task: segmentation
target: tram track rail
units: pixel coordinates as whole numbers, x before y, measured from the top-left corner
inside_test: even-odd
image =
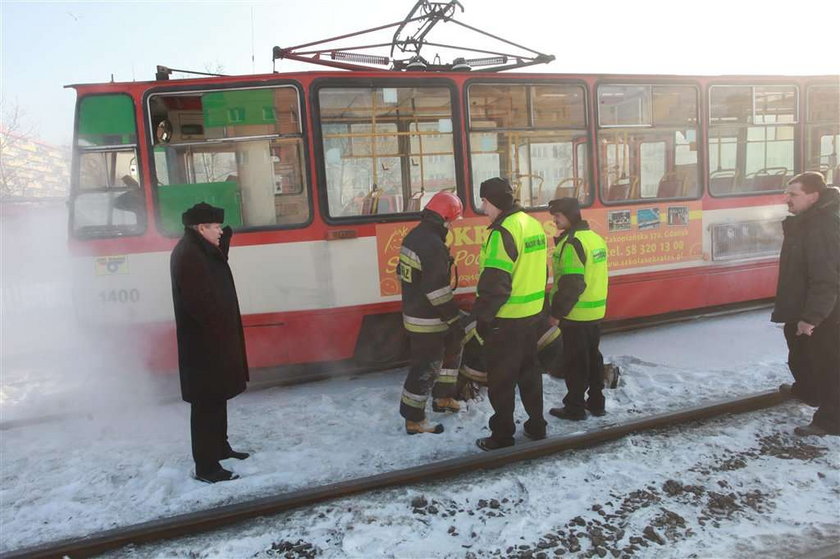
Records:
[[[188,536],[232,525],[255,517],[271,515],[359,494],[448,478],[483,470],[495,469],[528,460],[545,457],[565,451],[588,448],[619,439],[633,433],[665,429],[724,416],[761,410],[784,403],[789,397],[774,390],[698,406],[678,411],[653,415],[617,424],[610,424],[584,432],[532,441],[490,452],[479,453],[418,466],[270,496],[206,510],[183,514],[86,535],[0,553],[0,559],[68,557],[89,557],[126,546],[148,544],[174,538]]]
[[[256,373],[255,380],[249,383],[248,388],[249,392],[285,386],[293,386],[340,378],[346,378],[381,372],[408,365],[406,359],[383,364],[364,366],[348,362],[308,364],[289,367],[281,373],[277,373],[275,368],[264,374]],[[652,328],[692,321],[721,317],[770,308],[772,303],[765,300],[761,301],[701,309],[643,318],[608,322],[603,327],[604,335]],[[25,427],[80,417],[85,415],[85,411],[63,412],[0,421],[0,432]],[[181,400],[176,396],[160,400],[160,405]]]

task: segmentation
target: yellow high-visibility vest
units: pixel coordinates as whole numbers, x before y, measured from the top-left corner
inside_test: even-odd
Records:
[[[556,247],[552,256],[554,279],[554,284],[550,293],[551,301],[557,290],[557,282],[563,275],[576,274],[583,274],[586,287],[570,313],[564,318],[574,321],[592,321],[604,318],[606,311],[608,280],[607,248],[604,240],[596,232],[589,230],[579,230],[574,233],[574,237],[582,244],[586,258],[586,263],[582,262],[576,250],[568,242],[568,236],[563,239]]]
[[[495,315],[500,318],[523,318],[535,315],[542,311],[544,303],[544,292],[547,281],[546,258],[547,258],[545,234],[541,223],[521,210],[508,216],[502,222],[500,226],[511,234],[518,254],[516,261],[511,260],[504,248],[501,232],[493,229],[482,247],[480,259],[480,269],[496,268],[511,274],[512,287],[510,296]]]

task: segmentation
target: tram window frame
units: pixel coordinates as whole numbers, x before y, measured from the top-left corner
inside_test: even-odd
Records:
[[[576,195],[584,208],[593,204],[592,185],[593,179],[588,105],[589,99],[587,84],[580,80],[552,80],[518,79],[501,81],[497,79],[470,79],[464,86],[465,121],[472,194],[470,202],[477,213],[481,213],[480,182],[502,174],[511,184],[516,192],[529,191],[532,204],[521,204],[525,211],[544,211],[549,201],[567,192]],[[511,93],[511,114],[493,113],[494,107],[485,108],[481,115],[473,107],[473,93],[482,88],[507,88]],[[577,95],[580,103],[570,104],[576,118],[554,123],[540,119],[539,100],[558,96]],[[547,151],[556,156],[562,151],[567,151],[565,175],[557,165],[552,169],[535,169],[534,160],[553,160]],[[476,163],[487,155],[496,154],[498,172],[481,172]],[[501,161],[503,154],[500,142],[513,148],[506,161]],[[552,180],[553,191],[544,192],[547,181]],[[534,204],[534,188],[537,192],[536,200],[538,204]],[[541,141],[547,139],[563,140],[551,142]],[[545,177],[551,170],[555,176]],[[517,106],[512,102],[517,99],[521,100]],[[514,106],[518,107],[518,112],[512,110]],[[568,144],[568,150],[562,148]]]
[[[801,92],[797,83],[762,83],[757,81],[746,83],[713,83],[708,86],[707,141],[706,171],[709,177],[709,193],[711,197],[722,198],[775,194],[784,190],[788,180],[797,174],[800,167],[800,114]],[[777,93],[787,89],[792,95],[792,104],[785,113],[778,113],[778,106],[773,107],[771,97],[775,89]],[[733,94],[742,96],[740,102],[726,102]],[[782,143],[789,143],[786,154],[779,154]],[[759,155],[763,161],[763,165],[754,163]],[[777,164],[782,157],[786,158],[783,165]],[[775,159],[768,164],[768,156]],[[727,161],[723,162],[725,149]],[[750,96],[748,100],[742,99],[746,95]],[[779,121],[779,114],[785,117]]]
[[[806,105],[804,142],[805,164],[805,171],[820,171],[825,178],[827,184],[840,184],[840,118],[840,85],[836,83],[812,83],[806,85]],[[828,90],[827,97],[833,106],[829,111],[814,115],[814,108],[821,105],[816,103],[813,97],[817,90]]]
[[[700,85],[692,82],[651,82],[601,81],[595,86],[596,120],[595,142],[598,147],[595,157],[599,172],[598,192],[601,203],[606,206],[637,204],[648,204],[652,202],[696,200],[703,196],[700,147]],[[619,113],[620,106],[614,107],[614,119],[608,119],[609,114],[604,108],[605,93],[612,97],[619,97],[630,91],[636,91],[637,106],[628,105],[623,113]],[[664,169],[655,180],[656,172],[650,170],[653,160],[645,163],[642,152],[657,153],[646,146],[665,144],[661,159]],[[690,92],[693,99],[693,112],[685,111],[685,97]],[[656,190],[653,195],[644,195],[652,190]],[[676,102],[668,99],[676,97]]]
[[[139,157],[139,145],[137,139],[136,105],[132,96],[127,93],[97,93],[79,96],[76,103],[70,193],[68,203],[69,211],[70,235],[81,240],[91,240],[144,235],[147,228],[148,213],[145,194],[142,188],[143,180]],[[101,133],[101,143],[84,139],[81,128],[87,125],[83,112],[85,103],[106,98],[127,100],[130,108],[121,118],[134,128],[126,134],[113,128],[119,119],[101,117],[96,125],[110,128],[110,134]],[[96,184],[96,179],[90,182],[85,170],[90,170],[104,178],[104,184]],[[133,215],[133,223],[128,222],[129,215]],[[103,212],[105,223],[100,223]],[[88,204],[89,199],[95,201],[93,205]],[[86,164],[84,160],[90,160],[92,165]],[[115,219],[126,223],[114,223]],[[84,198],[85,204],[79,203]]]
[[[440,78],[413,79],[409,78],[353,79],[319,78],[310,86],[310,103],[312,107],[313,122],[314,155],[318,163],[318,193],[322,217],[329,224],[346,224],[418,220],[420,212],[431,197],[440,190],[450,190],[463,199],[462,150],[458,136],[461,124],[457,93],[454,82]],[[401,130],[395,124],[387,134],[378,134],[386,139],[393,137],[397,151],[391,153],[388,164],[382,169],[388,173],[396,163],[400,180],[393,182],[397,192],[391,193],[378,187],[358,190],[357,196],[335,202],[335,189],[331,190],[330,173],[327,167],[336,154],[326,148],[326,128],[342,124],[325,119],[321,93],[325,91],[342,92],[358,90],[377,93],[385,103],[386,89],[390,104],[400,103],[398,90],[425,90],[445,90],[448,103],[448,118],[438,119],[439,133],[425,133],[415,128],[417,123],[410,121],[408,130]],[[445,157],[451,160],[451,186],[434,190],[426,189],[414,190],[414,168],[424,165],[429,157]],[[450,151],[416,154],[422,136],[449,135]],[[371,114],[375,106],[371,103],[370,110],[364,109],[357,115],[358,109],[349,108],[345,116],[361,120],[346,125],[367,126],[373,121],[360,119]],[[367,139],[368,153],[357,156],[366,160],[370,154],[380,164],[372,139],[377,133],[360,132]],[[337,134],[345,134],[350,141],[355,140],[350,129],[346,132],[333,132],[331,137],[338,138]],[[342,215],[338,209],[357,209],[360,211]],[[398,207],[400,211],[379,211],[382,206],[388,209]],[[358,143],[348,146],[352,149],[364,147]],[[343,151],[338,154],[340,162],[344,156]],[[406,182],[406,174],[412,177]],[[430,119],[426,124],[435,122]],[[387,200],[387,205],[381,203]]]
[[[145,117],[149,140],[147,144],[152,174],[152,191],[160,232],[166,236],[176,236],[181,230],[179,208],[164,209],[160,187],[171,186],[169,164],[170,158],[181,159],[176,171],[184,178],[183,185],[204,185],[209,193],[186,193],[182,205],[196,201],[188,198],[197,196],[226,209],[226,223],[241,232],[283,230],[305,228],[314,220],[314,208],[308,170],[309,159],[302,87],[298,82],[286,80],[268,82],[256,82],[178,87],[159,87],[148,90],[144,96]],[[155,134],[161,121],[160,111],[153,110],[152,104],[158,98],[184,99],[183,103],[200,96],[200,115],[195,107],[182,114],[190,118],[181,121],[180,139],[162,141]],[[249,92],[271,92],[274,105],[256,112],[263,124],[243,121],[248,108],[220,106],[217,99],[214,107],[204,107],[204,95],[220,94],[243,95]],[[236,173],[224,173],[225,181],[196,182],[196,175],[192,167],[197,153],[231,153],[236,163]],[[288,111],[277,112],[277,90],[290,90]],[[283,192],[277,177],[294,177],[298,186],[291,192]],[[289,145],[297,147],[291,161],[281,161],[278,154]],[[262,175],[258,167],[247,167],[247,161],[255,156],[262,165]],[[214,127],[206,126],[209,120],[220,118],[220,110],[224,118]],[[289,116],[289,123],[283,123],[277,115]],[[166,162],[166,180],[159,172]],[[238,126],[246,127],[245,132],[237,130]],[[247,97],[242,102],[253,104]],[[169,108],[164,119],[169,120]],[[272,203],[264,203],[270,196]],[[288,168],[293,167],[291,175]]]

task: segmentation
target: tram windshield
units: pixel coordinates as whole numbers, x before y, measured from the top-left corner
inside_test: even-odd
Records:
[[[143,194],[140,187],[136,132],[133,101],[126,94],[88,96],[81,99],[77,111],[76,153],[78,174],[73,186],[71,197],[71,230],[75,236],[82,238],[96,238],[143,234],[146,224],[146,214]]]

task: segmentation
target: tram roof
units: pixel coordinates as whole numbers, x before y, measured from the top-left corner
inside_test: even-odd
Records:
[[[447,72],[374,70],[364,71],[330,70],[318,71],[273,72],[260,74],[250,74],[192,77],[167,80],[160,80],[109,82],[86,82],[66,84],[65,88],[81,89],[111,87],[121,90],[138,87],[152,87],[203,84],[229,84],[304,78],[315,79],[324,77],[345,79],[352,81],[361,79],[382,78],[397,80],[448,78],[459,78],[466,80],[479,78],[483,80],[492,79],[501,82],[535,79],[573,79],[606,81],[625,80],[632,81],[677,80],[681,79],[701,81],[710,80],[723,80],[737,82],[771,81],[781,79],[789,81],[812,80],[832,80],[840,85],[840,76],[828,74],[820,75],[773,75],[767,74],[729,75],[725,74],[713,75],[600,73],[511,72],[504,73],[475,71],[465,72],[451,71]]]

